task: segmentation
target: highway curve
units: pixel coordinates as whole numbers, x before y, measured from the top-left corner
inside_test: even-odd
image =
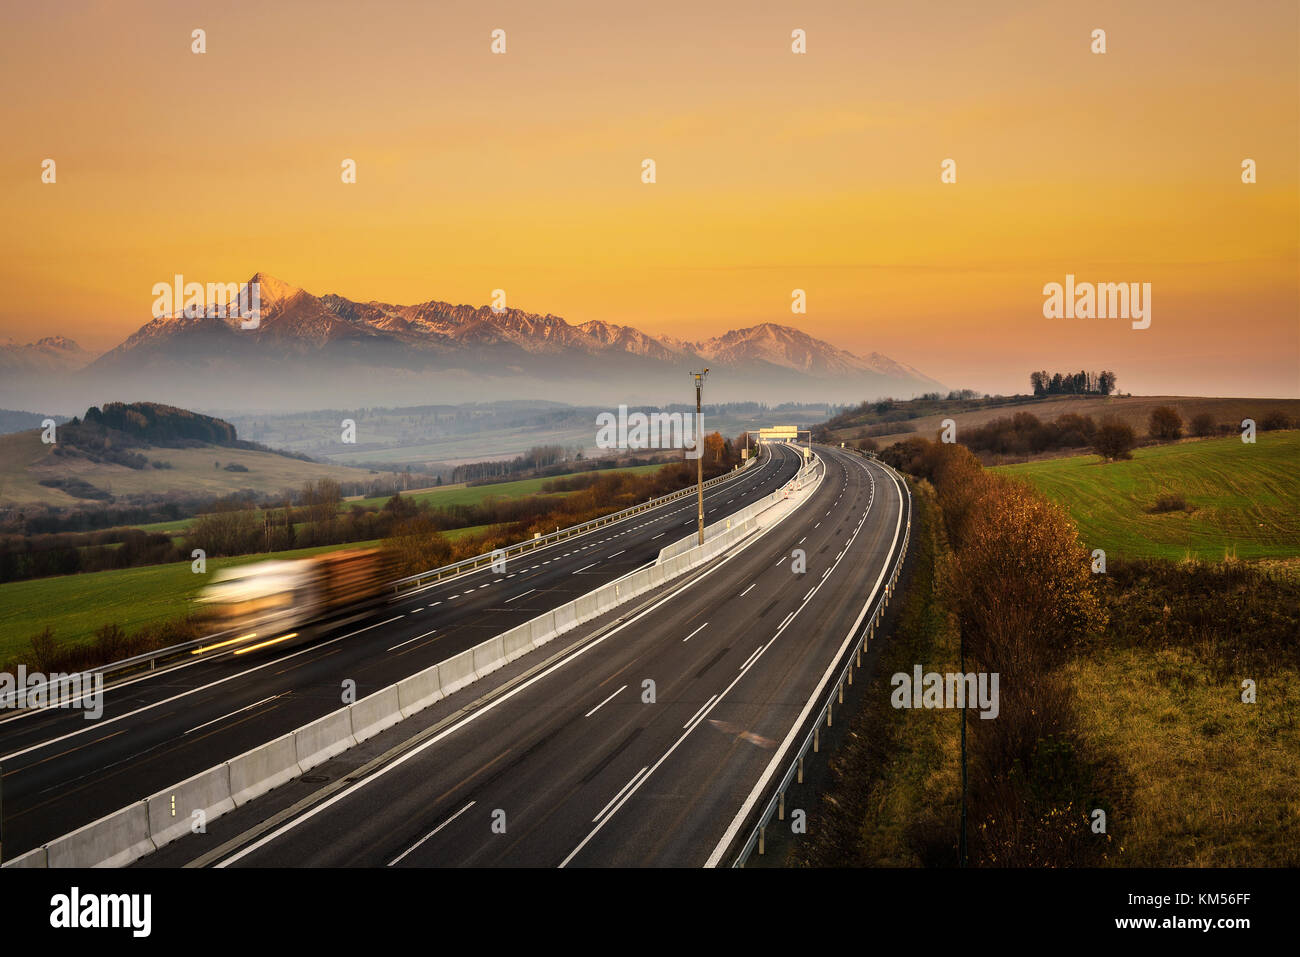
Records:
[[[204,659],[107,688],[103,717],[88,722],[81,711],[57,709],[17,714],[0,721],[0,763],[3,767],[6,858],[14,856],[340,708],[344,679],[355,681],[357,699],[430,666],[654,560],[662,547],[690,533],[696,522],[696,501],[692,496],[649,510],[618,523],[509,560],[504,574],[488,568],[426,588],[340,626],[306,647]],[[754,467],[706,491],[706,522],[716,522],[780,486],[798,471],[800,455],[779,444]]]
[[[779,745],[796,731],[807,703],[887,576],[906,521],[904,493],[886,469],[837,449],[818,448],[828,474],[809,502],[762,537],[749,540],[685,587],[672,587],[654,606],[614,627],[376,770],[222,855],[218,866],[699,866],[719,860],[721,841],[739,828],[738,815],[773,761]],[[807,553],[806,573],[791,570],[794,549]],[[646,680],[655,682],[654,703],[643,699]],[[188,836],[170,856],[182,856]]]

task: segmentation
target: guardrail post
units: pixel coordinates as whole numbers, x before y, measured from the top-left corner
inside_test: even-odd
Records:
[[[804,763],[804,757],[801,752],[798,761],[797,783],[801,784],[803,783]]]
[[[827,720],[826,722],[828,728],[832,726],[832,705],[828,701],[826,715]]]
[[[779,793],[778,814],[778,820],[784,821],[784,789]]]
[[[838,692],[838,700],[840,704],[843,704],[844,696],[844,684],[842,681],[839,685]],[[851,669],[850,671],[850,677],[851,675]]]
[[[819,753],[819,741],[820,721],[814,731],[813,749],[814,753]]]
[[[758,850],[758,854],[762,857],[765,853],[765,826],[760,825],[759,831]]]

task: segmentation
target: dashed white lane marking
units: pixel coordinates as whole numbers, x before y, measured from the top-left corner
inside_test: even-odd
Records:
[[[405,645],[437,633],[435,629],[422,635],[417,636],[397,644],[387,649],[390,652]]]
[[[584,717],[589,717],[624,690],[627,688],[626,683],[584,715]]]
[[[388,866],[392,866],[398,863],[445,827],[451,823],[476,803],[473,799],[459,811],[417,842],[396,858],[389,862]]]

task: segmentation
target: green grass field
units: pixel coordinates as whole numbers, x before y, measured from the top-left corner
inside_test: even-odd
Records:
[[[1095,454],[999,467],[995,470],[1026,480],[1069,511],[1088,547],[1104,549],[1108,557],[1222,560],[1227,554],[1242,559],[1276,559],[1300,556],[1300,481],[1296,480],[1300,458],[1300,431],[1259,432],[1256,444],[1244,444],[1239,437],[1193,441],[1134,450],[1133,460],[1103,464]],[[1191,511],[1153,513],[1149,511],[1160,492],[1182,493]]]

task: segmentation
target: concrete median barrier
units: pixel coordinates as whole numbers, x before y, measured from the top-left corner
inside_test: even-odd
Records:
[[[10,860],[4,861],[2,867],[7,868],[46,868],[48,855],[44,846],[34,849]]]
[[[521,625],[515,627],[506,632],[501,636],[506,662],[513,661],[532,650],[533,646],[532,639],[532,622],[526,622]]]
[[[506,661],[502,636],[498,635],[472,648],[474,671],[476,678],[480,678],[504,666]]]
[[[578,624],[577,602],[570,602],[554,610],[555,628],[556,635],[564,634]]]
[[[432,705],[444,697],[441,685],[439,665],[435,665],[397,683],[399,703],[403,717],[408,717]]]
[[[617,583],[611,583],[600,588],[594,594],[596,599],[598,614],[602,614],[616,606],[619,602],[620,598],[617,587]]]
[[[146,802],[141,800],[72,832],[46,845],[48,867],[54,868],[124,867],[156,848],[149,834],[149,816]]]
[[[443,692],[447,697],[475,680],[474,657],[474,649],[469,649],[439,664]]]
[[[291,732],[228,761],[231,795],[236,806],[240,806],[298,776],[301,772],[297,759],[295,732]]]
[[[556,636],[555,623],[555,616],[553,612],[549,612],[530,621],[532,647],[538,647],[550,641]]]
[[[349,707],[352,734],[356,741],[360,742],[374,736],[398,723],[403,717],[400,706],[398,685],[390,685],[356,702]]]
[[[155,847],[161,847],[191,832],[196,810],[203,813],[200,819],[204,823],[234,809],[235,803],[231,794],[229,765],[223,764],[193,776],[146,799],[149,833]]]
[[[599,614],[599,602],[597,596],[589,593],[577,599],[574,603],[577,616],[577,622],[580,624],[590,620]]]
[[[343,708],[326,715],[300,728],[293,733],[299,767],[304,773],[356,744],[356,740],[352,733],[349,708]]]

